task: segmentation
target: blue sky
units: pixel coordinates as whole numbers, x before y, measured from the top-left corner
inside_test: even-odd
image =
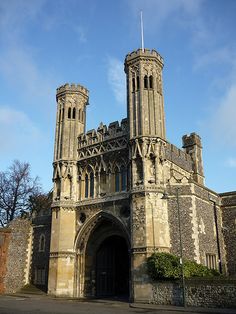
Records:
[[[0,165],[0,171],[5,170],[15,158],[31,164],[32,174],[40,176],[43,187],[46,191],[52,188],[52,168],[56,105],[55,96],[56,88],[65,83],[80,83],[90,90],[90,105],[87,111],[87,130],[97,127],[102,120],[106,124],[126,117],[126,87],[123,63],[126,54],[140,47],[140,10],[143,9],[144,29],[144,42],[146,48],[154,48],[164,57],[164,90],[167,134],[168,141],[180,147],[182,135],[196,131],[202,138],[206,186],[218,192],[236,190],[236,37],[236,0],[119,0],[115,1],[107,0],[1,0],[0,5]]]

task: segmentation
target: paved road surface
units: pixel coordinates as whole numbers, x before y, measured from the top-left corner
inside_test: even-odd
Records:
[[[172,314],[179,313],[177,314],[196,313],[195,310],[182,310],[179,308],[174,307],[170,308],[166,307],[165,309],[149,305],[136,304],[130,305],[126,302],[111,300],[84,301],[55,299],[45,296],[6,296],[0,295],[0,313],[3,314],[38,314],[42,313],[47,314],[108,314],[115,314],[138,313],[143,314],[147,313]],[[233,311],[222,312],[216,311],[210,312],[206,309],[202,309],[201,313],[236,313]]]

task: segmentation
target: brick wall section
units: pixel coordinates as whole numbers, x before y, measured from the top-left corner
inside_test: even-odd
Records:
[[[203,280],[199,281],[187,281],[185,293],[186,297],[186,306],[197,307],[224,308],[236,308],[236,288],[235,281],[229,282],[221,282],[217,280],[214,282],[209,282],[209,280]],[[165,282],[161,282],[152,284],[152,296],[148,302],[161,305],[182,305],[182,288],[179,283]]]
[[[8,250],[11,234],[11,230],[7,228],[1,228],[0,231],[0,294],[3,293],[4,293],[5,289],[4,284],[4,280],[6,275],[7,267],[7,258]]]
[[[13,293],[23,287],[27,283],[25,277],[26,269],[28,262],[28,253],[30,236],[31,224],[30,220],[24,219],[19,218],[14,220],[8,225],[11,230],[11,240],[9,246],[8,254],[7,271],[5,278],[5,293]]]

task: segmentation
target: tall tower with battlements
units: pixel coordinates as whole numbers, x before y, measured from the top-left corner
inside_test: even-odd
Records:
[[[125,61],[125,72],[127,76],[127,106],[128,104],[127,112],[129,121],[130,135],[130,139],[139,136],[156,136],[162,139],[166,139],[165,128],[165,120],[162,81],[163,58],[154,50],[140,49],[127,55]]]

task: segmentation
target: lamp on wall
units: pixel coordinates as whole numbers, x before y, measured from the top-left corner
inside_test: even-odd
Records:
[[[182,283],[182,290],[183,306],[186,307],[186,303],[185,286],[185,281],[184,270],[183,253],[182,236],[181,223],[180,214],[179,195],[179,189],[177,186],[175,190],[176,194],[177,210],[178,218],[178,222],[179,238],[180,256],[181,273]],[[166,191],[165,190],[161,199],[166,200],[170,199]]]

